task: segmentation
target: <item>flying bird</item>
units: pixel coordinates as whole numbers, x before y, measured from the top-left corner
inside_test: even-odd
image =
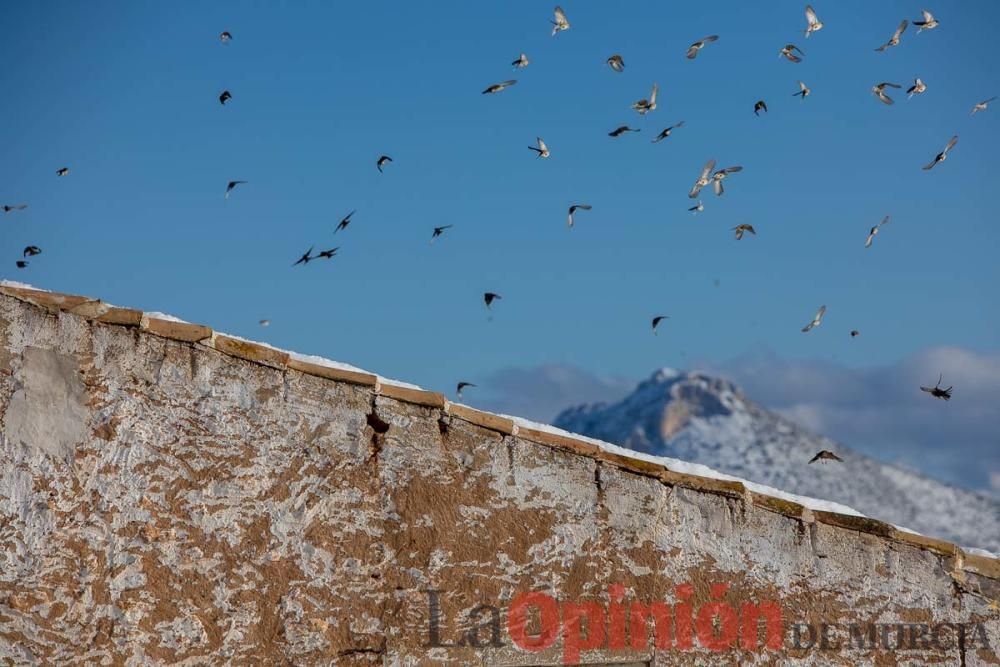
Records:
[[[724,192],[724,190],[722,182],[729,174],[742,172],[743,166],[734,166],[732,167],[724,168],[717,171],[713,174],[712,179],[714,191],[717,196],[721,196]]]
[[[970,115],[974,115],[981,111],[985,111],[990,103],[997,99],[996,97],[992,97],[976,104],[975,104],[971,111]]]
[[[806,86],[803,81],[798,82],[800,88],[799,92],[793,94],[793,96],[800,96],[803,100],[811,94],[811,89]]]
[[[958,135],[954,135],[949,141],[944,150],[936,155],[933,161],[922,168],[924,170],[930,170],[937,164],[946,160],[948,153],[957,143],[958,139]]]
[[[484,295],[484,301],[487,308],[489,309],[494,301],[503,298],[498,294],[490,292],[486,292]]]
[[[617,72],[623,72],[625,65],[622,56],[618,54],[615,54],[607,58],[606,62],[613,71]]]
[[[35,256],[41,253],[41,250],[38,246],[30,245],[24,248],[22,256],[27,257]]]
[[[231,93],[227,90],[224,90],[219,97],[220,104],[225,105],[232,97]]]
[[[474,388],[478,386],[474,384],[467,382],[458,382],[456,388],[456,397],[461,399],[463,394],[463,390],[468,387],[472,387]]]
[[[351,222],[351,217],[355,214],[356,210],[353,210],[343,218],[341,220],[336,228],[334,233],[336,233],[343,229],[346,229]]]
[[[336,254],[340,247],[336,247],[334,248],[322,251],[313,258],[314,259],[326,258],[327,259],[332,259]]]
[[[931,394],[934,398],[940,398],[946,401],[950,400],[953,386],[946,388],[940,388],[941,380],[943,376],[939,375],[938,383],[933,387],[920,386],[921,391]]]
[[[801,62],[802,58],[793,52],[797,52],[802,56],[806,55],[798,47],[793,44],[786,44],[779,52],[779,57],[784,57],[791,62],[796,63]]]
[[[20,204],[16,205],[4,205],[3,208],[4,213],[9,213],[15,211],[21,211],[26,209],[28,205],[26,204]]]
[[[233,39],[231,33],[227,31],[221,32],[219,37],[221,42],[224,44],[229,42]]]
[[[704,209],[703,203],[700,199],[695,206],[689,208],[688,210],[694,214],[701,213]]]
[[[634,129],[627,126],[621,126],[609,133],[609,137],[617,137],[627,132],[640,132],[640,129]]]
[[[26,268],[28,266],[28,262],[23,260],[17,260],[16,263],[16,267],[20,269]]]
[[[820,30],[825,26],[818,18],[811,5],[807,5],[805,9],[805,14],[807,21],[807,27],[804,32],[805,38],[809,38],[812,33]]]
[[[383,167],[388,163],[393,161],[391,157],[387,155],[381,155],[377,161],[377,168],[380,173],[383,173]]]
[[[652,140],[652,143],[657,143],[670,136],[671,132],[675,129],[682,127],[684,125],[684,121],[682,120],[660,132],[657,137]]]
[[[939,26],[939,21],[935,19],[933,15],[928,10],[922,10],[921,12],[923,17],[923,21],[914,21],[912,25],[918,26],[918,34],[924,30],[928,30],[933,29]]]
[[[444,231],[454,226],[450,224],[449,225],[445,225],[438,227],[434,227],[431,240],[431,244],[437,238],[442,235]]]
[[[61,177],[66,176],[69,172],[70,171],[68,167],[64,167],[59,169],[56,171],[57,176]]]
[[[700,175],[689,192],[688,196],[693,199],[698,197],[698,195],[703,187],[707,186],[711,180],[710,175],[715,166],[716,162],[714,159],[710,159],[704,166]]]
[[[522,69],[526,67],[530,64],[530,60],[528,58],[525,53],[521,53],[518,58],[514,60],[511,64],[514,68],[518,69]]]
[[[908,99],[912,98],[915,94],[921,94],[925,92],[927,88],[926,84],[918,77],[915,80],[913,85],[906,91],[908,95]]]
[[[754,112],[755,116],[759,116],[759,111],[763,110],[767,114],[767,106],[764,100],[758,100],[754,106]]]
[[[875,226],[871,228],[864,247],[867,248],[871,247],[874,237],[878,234],[880,227],[888,223],[891,217],[887,215]]]
[[[529,149],[536,152],[538,158],[547,158],[550,156],[550,152],[545,143],[541,137],[536,137],[537,147],[533,146],[528,146]]]
[[[640,115],[644,115],[649,112],[656,109],[657,105],[658,84],[654,83],[651,92],[649,99],[641,99],[632,104],[631,108],[637,111]]]
[[[810,464],[819,461],[827,460],[839,462],[843,462],[843,459],[834,453],[830,451],[826,450],[821,450],[807,463]]]
[[[826,311],[826,306],[824,305],[819,308],[819,309],[810,323],[803,327],[801,331],[804,332],[809,332],[814,328],[820,325],[823,317]]]
[[[225,199],[228,199],[232,190],[238,185],[247,183],[247,181],[237,180],[239,181],[229,181],[225,193]]]
[[[554,10],[554,20],[551,22],[553,26],[551,35],[555,36],[558,32],[570,29],[571,27],[564,12],[560,6],[556,6]]]
[[[592,210],[592,206],[588,204],[574,204],[569,207],[568,212],[568,219],[567,221],[568,227],[572,228],[574,225],[574,215],[577,210],[582,210],[587,211]]]
[[[876,49],[877,52],[884,52],[889,48],[897,46],[900,42],[901,36],[908,27],[909,23],[905,18],[897,28],[892,37],[884,44]]]
[[[857,337],[860,333],[858,330],[851,330],[850,335],[853,338]]]
[[[494,94],[499,92],[507,88],[516,84],[518,82],[515,80],[509,80],[491,85],[482,91],[482,94]]]
[[[891,105],[894,104],[894,100],[886,94],[884,88],[889,87],[900,90],[901,86],[897,84],[886,82],[882,82],[872,87],[871,92],[882,102],[887,105]]]
[[[731,229],[735,232],[735,238],[737,241],[742,240],[745,232],[748,232],[754,235],[756,234],[754,227],[752,225],[744,223],[737,226]]]
[[[686,55],[687,59],[696,59],[698,52],[708,44],[716,41],[720,38],[716,35],[711,35],[705,37],[700,40],[695,42],[689,46]]]
[[[306,264],[316,258],[311,255],[313,247],[309,247],[311,248],[299,258],[293,265],[294,266],[301,264]]]
[[[661,321],[665,319],[670,319],[669,316],[662,315],[658,315],[653,318],[651,324],[654,335],[657,335],[657,328]]]
[[[263,327],[268,327],[271,323],[272,322],[268,319],[263,319],[259,320],[259,325]]]

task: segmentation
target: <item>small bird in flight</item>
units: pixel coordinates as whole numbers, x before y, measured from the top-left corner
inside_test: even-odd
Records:
[[[271,323],[272,322],[268,319],[263,319],[259,320],[259,325],[263,327],[268,327]]]
[[[930,170],[937,164],[946,160],[948,153],[957,143],[958,139],[958,135],[954,135],[949,141],[943,151],[936,155],[933,161],[922,168],[924,170]]]
[[[568,212],[568,219],[567,221],[568,227],[572,228],[574,225],[574,215],[577,210],[582,210],[587,211],[592,210],[592,206],[588,204],[574,204],[569,207]]]
[[[613,71],[617,72],[623,72],[625,65],[622,56],[618,54],[615,54],[607,58],[606,62]]]
[[[946,388],[940,388],[941,380],[943,376],[939,375],[939,382],[933,387],[920,386],[921,391],[931,394],[934,398],[940,398],[946,401],[950,400],[953,386]]]
[[[442,235],[444,231],[454,226],[450,224],[448,225],[444,225],[439,227],[435,227],[433,230],[432,237],[430,242],[433,243],[435,239]]]
[[[805,14],[807,21],[807,27],[804,32],[805,38],[808,39],[811,34],[822,29],[824,25],[818,18],[811,5],[807,5],[805,9]]]
[[[921,12],[923,17],[923,21],[914,21],[913,24],[918,27],[918,34],[924,30],[928,30],[933,29],[939,26],[939,21],[935,19],[933,15],[928,10],[922,10]]]
[[[684,125],[684,121],[682,120],[660,132],[657,137],[652,140],[652,143],[657,143],[670,136],[671,132],[675,129],[682,127]]]
[[[721,196],[724,192],[724,190],[722,182],[729,174],[742,172],[743,166],[735,166],[721,169],[715,172],[712,177],[714,191],[717,196]]]
[[[897,46],[900,42],[901,36],[905,31],[909,24],[908,20],[904,19],[897,28],[892,37],[884,44],[876,49],[877,52],[884,52],[889,48]]]
[[[482,91],[482,94],[494,94],[499,92],[507,88],[516,84],[518,82],[515,80],[508,80],[503,82],[490,85],[486,89]]]
[[[838,456],[834,453],[830,451],[826,450],[821,450],[807,463],[810,464],[819,461],[827,460],[839,462],[843,462],[843,459]]]
[[[221,32],[219,37],[221,42],[224,44],[229,42],[233,39],[231,33],[227,31]]]
[[[478,386],[469,382],[458,382],[456,388],[456,397],[460,399],[463,397],[463,390],[468,387],[474,388]]]
[[[484,295],[484,301],[487,309],[490,309],[492,303],[496,300],[503,298],[498,294],[490,292],[486,292]]]
[[[322,251],[313,258],[314,259],[326,258],[327,259],[332,259],[336,254],[340,247],[336,247],[334,248]]]
[[[229,181],[225,193],[225,199],[228,199],[232,190],[237,186],[241,184],[246,184],[248,181],[237,180],[239,181]]]
[[[657,105],[658,84],[654,83],[651,92],[649,99],[641,99],[632,104],[631,108],[637,111],[640,115],[644,115],[650,111],[655,110]]]
[[[696,205],[688,209],[692,214],[696,214],[701,212],[705,209],[703,203],[700,199]]]
[[[802,61],[801,57],[794,54],[794,52],[798,52],[801,56],[805,55],[803,51],[793,44],[786,44],[779,52],[779,57],[784,57],[791,62],[798,63]]]
[[[894,105],[894,100],[886,94],[884,88],[889,87],[900,90],[901,86],[897,84],[886,82],[882,82],[872,87],[871,92],[882,102],[887,105]]]
[[[299,258],[293,265],[294,266],[301,264],[306,264],[316,258],[311,255],[313,247],[309,247],[311,248]]]
[[[334,233],[336,233],[343,229],[346,229],[351,222],[351,217],[355,214],[356,210],[353,210],[343,218],[341,220],[336,228]]]
[[[28,266],[28,262],[23,260],[17,260],[16,263],[16,267],[20,269],[26,268]]]
[[[997,99],[996,97],[992,97],[988,99],[975,104],[971,111],[970,115],[974,115],[981,111],[985,111],[990,103]]]
[[[547,158],[550,156],[550,152],[545,143],[541,137],[536,137],[537,147],[533,146],[528,146],[529,149],[536,152],[538,158]]]
[[[756,234],[755,230],[753,226],[749,224],[743,223],[731,229],[735,232],[735,238],[737,241],[742,240],[745,232],[748,232],[754,235]]]
[[[767,106],[764,100],[758,100],[754,106],[754,112],[755,116],[759,116],[759,111],[763,110],[767,114]]]
[[[658,315],[653,318],[651,324],[654,335],[657,335],[657,328],[661,321],[665,319],[670,319],[669,316],[662,315]]]
[[[231,93],[227,90],[224,90],[219,97],[220,104],[225,105],[232,97]]]
[[[860,335],[860,332],[857,330],[851,330],[850,335],[853,339],[854,338]]]
[[[908,99],[912,98],[914,95],[921,94],[925,92],[927,88],[926,84],[918,77],[915,80],[913,85],[906,91],[908,95]]]
[[[25,210],[28,205],[26,204],[20,204],[16,205],[4,205],[3,208],[4,213],[9,213],[14,211],[18,211]]]
[[[688,194],[689,198],[697,198],[702,188],[708,185],[711,179],[710,175],[715,166],[716,162],[714,159],[710,159],[704,166],[700,175],[691,189]]]
[[[887,215],[875,226],[871,228],[864,247],[867,248],[871,247],[874,237],[878,234],[880,227],[888,223],[891,217]]]
[[[522,69],[526,67],[530,64],[530,60],[528,58],[525,53],[521,53],[518,58],[514,60],[511,64],[514,68],[518,69]]]
[[[687,59],[695,59],[697,56],[700,50],[710,43],[717,41],[720,38],[716,35],[712,35],[702,38],[702,39],[691,44],[686,54]]]
[[[30,245],[24,248],[22,256],[27,257],[35,256],[41,253],[41,250],[38,246]]]
[[[58,169],[56,173],[58,177],[62,177],[68,175],[69,171],[70,171],[68,167],[65,167]]]
[[[640,129],[633,129],[627,126],[621,126],[609,133],[609,137],[618,137],[623,134],[627,132],[640,132]]]
[[[823,317],[826,311],[826,306],[822,305],[817,312],[811,322],[801,329],[802,332],[809,332],[814,328],[820,325]]]
[[[803,100],[810,95],[811,91],[802,81],[798,82],[800,88],[799,92],[793,94],[793,96],[800,96]]]
[[[377,161],[377,168],[380,173],[383,173],[383,167],[388,163],[393,161],[391,157],[387,155],[381,155]]]
[[[571,27],[564,12],[560,6],[556,6],[554,10],[554,20],[551,22],[553,26],[551,35],[555,36],[558,32],[570,29]]]

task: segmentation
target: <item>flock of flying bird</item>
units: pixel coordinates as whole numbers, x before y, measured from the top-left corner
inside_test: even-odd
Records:
[[[711,185],[716,197],[725,193],[723,181],[744,169],[738,165],[716,169],[716,161],[712,158],[703,167],[687,196],[696,200],[704,187]],[[648,97],[636,101],[630,107],[643,116],[657,109],[658,85],[654,83]],[[315,254],[313,245],[295,261],[293,266],[305,265],[317,259],[333,259],[340,247],[322,250]],[[804,32],[805,39],[823,29],[824,25],[810,4],[805,7],[806,26]],[[871,88],[873,95],[885,105],[895,104],[886,89],[901,89],[901,85],[882,81]],[[693,61],[705,47],[718,41],[719,35],[708,35],[692,43],[686,51],[686,58]],[[551,34],[555,35],[572,28],[566,14],[558,5],[554,10]],[[801,63],[806,55],[797,45],[788,43],[777,54],[792,63]],[[928,11],[922,10],[922,19],[913,21],[918,33],[939,28],[940,22]],[[880,53],[898,45],[910,22],[904,19],[886,43],[874,49]],[[922,169],[929,170],[945,160],[958,141],[957,135],[951,138],[943,149]],[[952,387],[942,388],[940,379],[934,387],[920,386],[921,390],[936,398],[950,401]],[[489,85],[482,92],[483,96],[497,94],[518,84],[516,78]],[[527,147],[540,159],[550,158],[551,152],[544,140],[537,136],[535,145]],[[15,265],[20,269],[28,267],[27,258],[39,255],[42,251],[38,246],[28,245]],[[574,203],[568,208],[567,226],[573,228],[576,212],[592,210],[590,204]],[[620,73],[625,69],[625,62],[621,54],[612,54],[605,62],[612,71]],[[801,330],[806,333],[819,326],[826,311],[824,304]],[[870,248],[881,227],[889,223],[889,216],[885,216],[878,224],[870,228],[864,247]],[[668,138],[673,131],[684,126],[684,121],[679,121],[658,133],[651,143],[658,143]],[[918,77],[906,92],[909,97],[927,92],[927,85]],[[732,229],[738,242],[746,233],[757,235],[751,224],[740,224]],[[641,131],[623,124],[607,134],[613,138]],[[339,221],[333,233],[347,230],[356,211],[351,211]],[[530,65],[529,57],[522,52],[510,65],[521,71]],[[842,461],[836,454],[823,450],[808,462],[827,460]],[[986,110],[996,96],[974,104],[971,111],[972,116]],[[376,161],[376,168],[381,174],[393,158],[383,153]],[[248,182],[241,180],[228,181],[224,195],[227,200],[236,188]],[[494,292],[484,292],[483,300],[487,309],[502,296]],[[23,211],[28,204],[2,205],[5,214]],[[806,99],[812,90],[799,80],[799,91],[792,95]],[[453,225],[433,227],[431,239],[432,243]],[[765,100],[758,100],[754,105],[753,114],[768,113]],[[670,316],[658,315],[652,318],[651,325],[655,336],[659,325]],[[228,89],[219,94],[219,103],[224,106],[234,98]],[[460,399],[465,388],[477,386],[468,382],[459,382],[455,392]],[[224,30],[218,37],[224,45],[234,39],[230,32]],[[704,204],[700,200],[688,210],[695,214],[704,210]],[[66,177],[70,171],[68,167],[61,167],[56,172],[57,177]],[[853,329],[849,334],[855,338],[860,333]],[[269,320],[260,320],[262,326],[268,326]]]

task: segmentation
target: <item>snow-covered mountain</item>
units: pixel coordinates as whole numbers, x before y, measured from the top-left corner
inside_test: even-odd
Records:
[[[565,410],[554,420],[557,427],[643,452],[705,464],[723,472],[798,494],[840,502],[872,517],[906,527],[926,535],[950,540],[965,546],[1000,551],[1000,500],[961,489],[873,459],[811,432],[747,399],[732,382],[707,375],[663,369],[639,385],[634,392],[618,403],[586,405]],[[844,463],[829,462],[807,463],[821,449],[833,450],[844,459]]]

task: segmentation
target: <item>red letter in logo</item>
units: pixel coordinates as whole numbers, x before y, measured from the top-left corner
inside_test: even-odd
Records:
[[[711,589],[711,596],[714,601],[701,606],[698,612],[696,622],[698,639],[701,644],[712,651],[722,651],[731,647],[736,640],[739,627],[736,613],[730,604],[723,601],[729,584],[712,584]],[[718,634],[716,632],[714,618],[719,618]]]
[[[557,604],[551,597],[544,593],[538,591],[519,594],[512,600],[508,616],[508,632],[515,644],[520,648],[531,651],[540,651],[552,646],[558,636],[559,624],[559,612]],[[533,606],[538,608],[541,630],[538,636],[529,636],[527,631],[528,615],[528,609]]]
[[[564,664],[574,664],[579,662],[580,651],[599,648],[603,646],[605,639],[605,615],[603,607],[596,601],[575,603],[564,603],[562,607],[563,613],[563,644]],[[581,642],[581,620],[586,616],[586,639]]]
[[[741,633],[740,645],[743,650],[756,650],[760,647],[758,643],[759,631],[759,620],[763,617],[765,628],[765,645],[772,650],[777,650],[781,648],[784,636],[784,630],[781,609],[777,602],[767,601],[757,605],[747,602],[743,603],[741,610]]]

